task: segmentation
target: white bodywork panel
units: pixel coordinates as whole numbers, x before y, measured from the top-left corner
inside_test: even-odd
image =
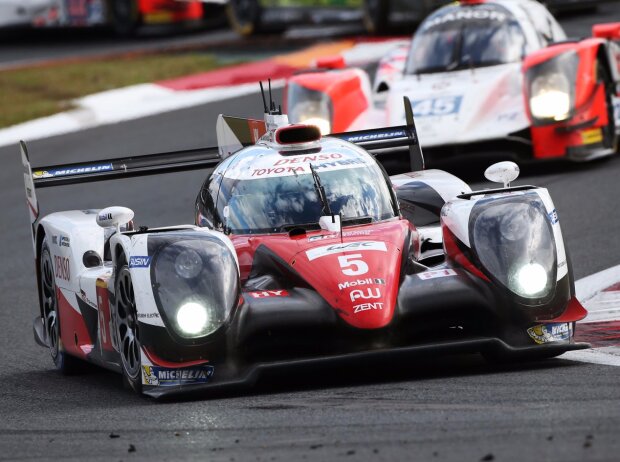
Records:
[[[417,172],[413,172],[391,176],[390,179],[395,188],[413,181],[418,181],[426,184],[434,189],[442,198],[446,202],[456,197],[457,195],[471,192],[471,188],[464,182],[457,177],[445,171],[432,169]]]
[[[510,134],[529,128],[530,123],[526,111],[523,95],[523,74],[521,70],[521,61],[506,64],[463,70],[415,75],[403,75],[406,67],[406,54],[410,45],[397,44],[394,49],[380,62],[373,87],[376,91],[384,84],[388,85],[390,91],[376,94],[376,111],[384,113],[382,118],[372,111],[365,119],[369,126],[400,125],[404,120],[403,97],[408,96],[412,102],[417,130],[423,147],[468,143],[505,138]],[[535,0],[495,0],[491,3],[499,4],[510,11],[520,25],[526,40],[525,55],[547,46],[549,42],[566,40],[566,36],[561,27],[546,8]],[[358,124],[351,129],[358,129]]]
[[[82,259],[86,251],[96,251],[103,259],[105,238],[115,231],[111,229],[105,230],[96,223],[99,210],[57,212],[48,215],[41,220],[40,225],[44,228],[55,271],[55,282],[73,309],[80,313],[76,296],[96,310],[100,309],[97,293],[97,280],[109,283],[108,290],[114,294],[113,272],[115,261],[105,262],[100,266],[93,268],[85,268]],[[130,268],[134,289],[139,321],[156,326],[164,326],[153,296],[150,266]],[[116,233],[111,236],[110,245],[112,249],[121,246],[128,261],[133,257],[147,256],[147,240],[150,233]],[[221,233],[192,225],[152,229],[160,234],[166,231],[183,230],[190,230],[214,237],[225,243],[236,260],[237,256],[233,245],[229,238]]]
[[[423,147],[453,144],[462,144],[477,141],[504,138],[510,134],[527,128],[530,124],[526,114],[522,88],[523,81],[520,62],[502,65],[447,73],[425,74],[417,76],[408,76],[394,84],[387,102],[387,126],[403,125],[405,118],[402,96],[407,96],[411,99],[418,134]]]
[[[480,195],[473,196],[471,199],[456,199],[446,203],[442,209],[441,218],[441,223],[455,235],[462,243],[471,248],[471,243],[469,237],[469,227],[470,217],[472,210],[478,201],[485,199],[500,198],[509,195],[514,196],[534,192],[541,198],[548,216],[553,216],[552,225],[557,254],[557,279],[558,281],[567,275],[568,271],[567,257],[559,221],[555,207],[547,189],[543,188],[538,188],[526,191],[516,191],[485,195],[483,190]]]

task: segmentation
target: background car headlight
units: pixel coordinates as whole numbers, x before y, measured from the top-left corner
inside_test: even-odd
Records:
[[[579,58],[575,51],[569,51],[561,54],[528,69],[526,73],[526,78],[530,111],[535,124],[543,124],[568,120],[573,115],[575,108],[575,90]]]
[[[329,95],[319,91],[307,88],[292,81],[289,85],[287,93],[287,105],[289,113],[289,118],[292,123],[300,123],[317,126],[323,135],[331,133],[332,125],[332,104]]]
[[[537,194],[532,193],[519,196],[510,196],[500,199],[496,198],[479,201],[474,208],[470,220],[470,235],[474,250],[485,272],[491,279],[505,287],[520,298],[521,302],[527,305],[540,305],[551,299],[555,293],[557,270],[557,254],[553,232],[544,204]]]
[[[301,122],[308,125],[313,125],[318,127],[322,135],[326,135],[331,133],[331,122],[326,119],[318,117],[310,117],[301,121]]]
[[[530,104],[532,113],[535,118],[542,119],[552,119],[556,121],[562,121],[569,118],[571,110],[571,97],[569,80],[563,74],[553,73],[555,74],[544,75],[536,77],[532,84],[532,90]]]
[[[231,251],[221,240],[204,236],[190,238],[184,237],[171,241],[170,235],[160,237],[156,236],[149,237],[151,245],[156,247],[151,268],[154,297],[163,320],[171,332],[184,339],[195,339],[208,336],[216,331],[227,322],[239,298],[239,275],[236,261]]]

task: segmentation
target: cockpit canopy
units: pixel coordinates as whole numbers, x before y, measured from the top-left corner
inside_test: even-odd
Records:
[[[386,176],[374,158],[363,150],[342,140],[324,138],[320,148],[306,152],[278,152],[259,144],[238,153],[220,164],[204,186],[202,201],[211,216],[206,217],[210,225],[235,234],[256,234],[286,232],[296,228],[318,229],[319,218],[326,213],[318,191],[318,187],[310,169],[312,165],[325,192],[325,196],[332,213],[342,215],[343,226],[385,220],[396,216],[397,210]]]
[[[414,37],[406,68],[406,74],[418,74],[444,72],[503,64],[520,61],[526,53],[526,39],[520,24],[511,12],[503,6],[495,4],[476,4],[472,5],[457,5],[445,7],[428,17],[422,24]]]

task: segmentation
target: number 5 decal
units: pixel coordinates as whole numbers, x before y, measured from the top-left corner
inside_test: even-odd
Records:
[[[338,258],[343,274],[350,276],[356,276],[366,274],[368,271],[368,265],[361,259],[363,254],[351,254],[349,255],[339,256]]]

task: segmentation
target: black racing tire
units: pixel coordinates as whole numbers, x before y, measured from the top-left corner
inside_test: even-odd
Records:
[[[128,37],[133,36],[141,23],[141,17],[138,5],[137,0],[108,0],[109,16],[110,22],[116,35],[123,37]]]
[[[261,21],[261,8],[258,0],[229,0],[226,8],[226,12],[230,25],[235,32],[242,36],[246,37],[254,35],[260,30]]]
[[[608,111],[608,118],[609,122],[607,126],[603,128],[603,139],[606,148],[613,148],[614,152],[618,154],[619,140],[616,131],[617,129],[615,121],[615,116],[612,96],[615,91],[615,84],[612,79],[610,73],[605,64],[601,63],[599,58],[599,72],[602,81],[605,87],[606,99],[606,103]]]
[[[131,274],[126,263],[118,269],[115,279],[115,304],[113,313],[114,321],[114,330],[121,360],[123,377],[126,385],[137,393],[142,393],[142,387],[141,347],[140,347],[136,305]]]
[[[363,23],[368,33],[375,35],[379,35],[387,33],[390,28],[389,18],[390,16],[390,4],[389,0],[364,0],[363,7]]]
[[[226,14],[231,28],[240,35],[244,37],[248,37],[256,35],[274,33],[282,33],[287,27],[282,24],[276,24],[268,25],[262,22],[263,12],[259,0],[229,0],[226,6]]]
[[[84,363],[77,358],[67,353],[64,349],[61,338],[61,325],[53,262],[47,239],[48,238],[44,238],[40,250],[40,262],[39,266],[40,282],[40,292],[42,316],[45,333],[51,356],[56,369],[65,375],[72,375],[78,373],[83,369]]]

